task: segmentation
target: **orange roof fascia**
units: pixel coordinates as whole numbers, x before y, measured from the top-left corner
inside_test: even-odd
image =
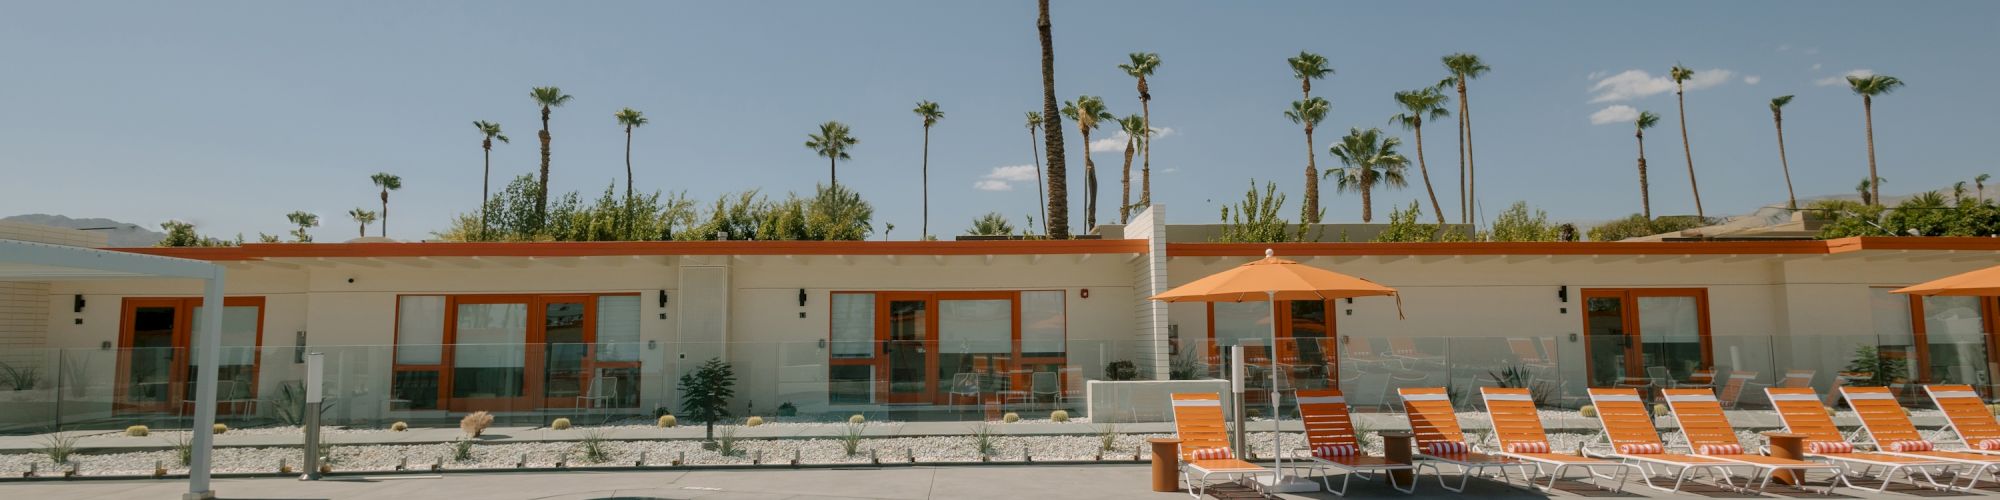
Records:
[[[453,257],[562,257],[660,255],[1006,255],[1146,253],[1147,247],[1145,240],[1002,240],[996,241],[759,241],[615,242],[345,243],[255,243],[234,247],[153,247],[112,249],[127,252],[214,261],[282,258]]]
[[[1279,256],[1450,255],[1603,255],[1706,254],[1829,254],[1827,242],[1800,240],[1747,242],[1739,241],[1685,242],[1478,242],[1388,243],[1358,242],[1336,243],[1168,243],[1167,249],[1169,256],[1182,257],[1263,256],[1266,249],[1272,249]]]

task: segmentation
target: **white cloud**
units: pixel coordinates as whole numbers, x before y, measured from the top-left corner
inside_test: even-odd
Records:
[[[1804,50],[1804,54],[1809,55],[1816,55],[1820,53],[1820,49],[1815,47],[1813,48],[1808,48]]]
[[[1761,82],[1761,76],[1754,75],[1750,75],[1743,78],[1743,83],[1750,85],[1756,85]]]
[[[1623,101],[1670,92],[1675,89],[1675,82],[1667,75],[1655,76],[1643,70],[1634,69],[1607,76],[1594,83],[1589,91],[1595,95],[1588,101],[1593,103]],[[1685,84],[1686,90],[1699,90],[1723,84],[1732,79],[1734,72],[1726,69],[1698,70]]]
[[[1011,191],[1014,183],[1021,182],[1032,183],[1037,181],[1037,168],[1033,165],[1016,165],[995,167],[974,184],[974,188],[983,191]]]
[[[1846,83],[1846,77],[1852,76],[1865,78],[1876,74],[1870,69],[1855,69],[1838,76],[1834,76],[1820,79],[1813,82],[1819,86],[1826,86],[1841,85]]]
[[[1775,49],[1779,52],[1788,52],[1793,47],[1789,44],[1781,44]]]
[[[1640,115],[1639,111],[1631,106],[1619,104],[1607,107],[1591,114],[1589,119],[1593,125],[1600,125],[1620,123],[1631,123]]]
[[[1115,134],[1109,137],[1093,140],[1089,145],[1089,151],[1094,152],[1122,152],[1129,134],[1119,129]],[[1153,134],[1154,140],[1174,135],[1176,130],[1169,127],[1154,127]]]
[[[1597,71],[1593,71],[1586,76],[1586,80],[1596,81],[1602,78],[1608,74],[1604,71],[1601,70]]]
[[[1166,168],[1161,171],[1164,173],[1176,173],[1180,171],[1180,169],[1176,167],[1169,167],[1171,168]]]
[[[1816,63],[1811,66],[1811,70],[1817,71],[1822,69],[1824,65],[1820,63]]]

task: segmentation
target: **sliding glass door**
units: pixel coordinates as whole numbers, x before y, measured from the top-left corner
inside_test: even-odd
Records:
[[[1647,367],[1665,367],[1672,380],[1685,380],[1692,371],[1712,366],[1706,291],[1701,289],[1584,289],[1582,294],[1585,304],[1584,325],[1589,378],[1592,387],[1609,387],[1621,384],[1643,384],[1649,377]]]
[[[529,400],[529,326],[532,297],[518,296],[456,296],[448,323],[451,327],[447,332],[450,375],[446,381],[451,399],[449,407],[454,411],[498,411],[530,408],[533,402]]]
[[[201,327],[202,298],[134,298],[124,299],[119,338],[118,383],[114,390],[115,408],[120,411],[193,413],[192,401],[199,364],[190,348]],[[257,386],[263,303],[263,297],[234,297],[225,299],[222,317],[217,386],[218,410],[225,414],[253,411],[258,392]]]

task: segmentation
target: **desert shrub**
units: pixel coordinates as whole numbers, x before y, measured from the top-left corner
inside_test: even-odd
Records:
[[[391,424],[390,429],[391,431],[400,432],[407,431],[408,427],[407,423],[400,421]]]
[[[737,435],[741,428],[738,426],[723,426],[720,431],[714,433],[715,450],[720,454],[726,456],[733,456],[738,452],[737,445],[738,439]]]
[[[214,434],[222,434],[227,432],[229,428],[226,424],[220,423],[214,424],[212,429]]]
[[[1115,424],[1106,424],[1099,432],[1098,436],[1100,440],[1100,451],[1105,452],[1112,451],[1115,445],[1117,438],[1121,435]]]
[[[681,413],[705,425],[707,438],[712,441],[715,437],[715,423],[732,415],[727,404],[734,395],[733,389],[735,378],[731,365],[717,358],[711,358],[696,369],[685,374],[679,380],[679,390],[681,394]]]
[[[144,425],[135,425],[127,427],[124,433],[126,436],[135,437],[143,437],[149,435],[149,428]]]
[[[745,426],[750,427],[754,427],[762,425],[764,422],[763,418],[759,416],[749,416],[745,421]]]
[[[838,437],[846,456],[853,456],[858,452],[858,448],[865,431],[865,424],[858,422],[850,422],[846,426],[842,433]]]
[[[979,424],[974,426],[969,434],[973,445],[979,456],[983,458],[991,455],[995,447],[995,437],[993,428],[989,425],[983,424]]]
[[[1051,412],[1050,416],[1050,420],[1054,422],[1066,422],[1070,419],[1068,412],[1065,410],[1056,410]]]
[[[851,416],[848,420],[849,423],[854,424],[859,424],[867,422],[865,418],[862,414],[856,414]]]
[[[1019,421],[1020,417],[1017,413],[1013,412],[1008,412],[1003,415],[1002,420],[1005,423],[1014,423]]]
[[[674,415],[661,415],[657,421],[657,426],[663,428],[671,428],[677,426],[677,419]]]
[[[477,438],[493,423],[494,417],[489,413],[485,411],[479,411],[467,415],[461,419],[460,426],[465,435],[470,438]]]
[[[572,427],[571,421],[567,418],[556,418],[550,425],[551,430],[566,430]]]
[[[595,463],[603,462],[609,459],[607,448],[607,440],[602,430],[592,430],[585,433],[579,443],[583,450],[586,460]]]
[[[36,451],[46,457],[51,461],[58,464],[67,464],[77,450],[77,444],[81,437],[75,434],[60,432],[53,432],[41,438],[41,446]]]
[[[462,462],[472,460],[472,455],[471,450],[475,441],[468,439],[461,439],[453,442],[452,445],[453,450],[452,455],[454,460]]]

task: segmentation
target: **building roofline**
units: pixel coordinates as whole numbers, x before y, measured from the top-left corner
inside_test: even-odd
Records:
[[[274,258],[463,257],[572,257],[650,255],[977,255],[1136,254],[1148,252],[1145,240],[1111,240],[894,241],[729,241],[639,242],[317,243],[313,244],[253,243],[235,247],[154,247],[113,249],[125,252],[214,261],[260,260]],[[1166,250],[1170,257],[1262,256],[1267,248],[1283,256],[1458,255],[1823,255],[1863,251],[2000,251],[2000,238],[1942,237],[1853,237],[1828,240],[1665,242],[1551,242],[1329,243],[1167,243]]]

